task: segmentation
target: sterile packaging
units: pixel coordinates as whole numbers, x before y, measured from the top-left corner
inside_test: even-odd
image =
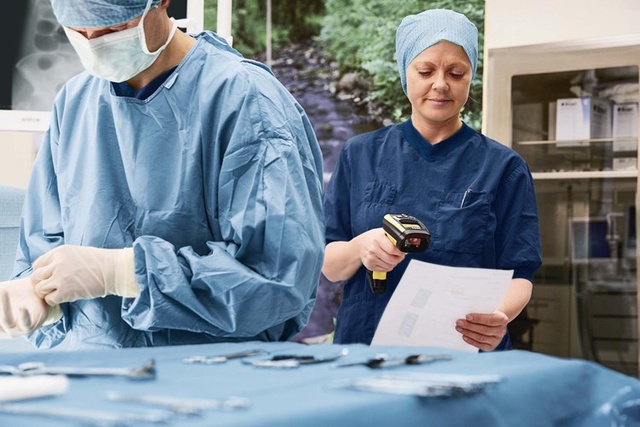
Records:
[[[614,171],[633,171],[637,170],[637,157],[621,157],[613,159],[612,168]]]
[[[619,103],[613,105],[613,126],[612,130],[613,144],[613,151],[637,151],[638,123],[638,103],[629,103]]]
[[[605,99],[589,97],[581,98],[561,98],[556,101],[556,118],[555,122],[556,128],[556,140],[565,142],[558,142],[557,146],[569,147],[574,146],[584,146],[589,145],[589,139],[607,138],[611,138],[612,132],[612,113],[611,102]]]

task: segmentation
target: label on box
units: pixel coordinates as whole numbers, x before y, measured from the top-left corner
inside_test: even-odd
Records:
[[[558,142],[556,145],[566,147],[588,145],[588,142],[575,141],[590,138],[590,102],[589,98],[566,98],[557,100],[556,109],[556,141],[572,141],[563,143]]]
[[[589,145],[589,141],[581,141],[583,140],[611,138],[612,127],[611,116],[611,101],[599,98],[587,98],[565,98],[556,100],[556,140],[565,142],[558,142],[556,146],[567,147]]]
[[[619,158],[614,158],[612,167],[614,171],[637,171],[637,157],[621,157]]]
[[[621,103],[613,105],[613,127],[612,131],[613,143],[613,151],[637,151],[638,125],[638,103]]]

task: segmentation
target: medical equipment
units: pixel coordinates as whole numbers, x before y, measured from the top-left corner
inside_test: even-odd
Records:
[[[407,253],[417,253],[424,252],[428,247],[430,243],[430,234],[428,229],[416,218],[412,216],[404,214],[388,214],[383,217],[382,226],[389,240],[401,251]],[[375,294],[383,294],[386,290],[386,272],[368,271],[367,270],[368,280],[371,290]]]
[[[348,354],[348,348],[343,348],[338,354],[327,356],[297,355],[291,354],[286,354],[276,355],[269,359],[249,360],[243,360],[243,363],[262,368],[279,368],[284,369],[297,368],[302,365],[306,365],[330,362],[332,362]]]
[[[335,367],[348,367],[362,365],[374,369],[385,368],[394,366],[409,365],[417,365],[424,364],[440,360],[452,360],[451,356],[447,354],[438,354],[434,355],[422,354],[416,354],[405,357],[395,358],[389,358],[389,356],[385,354],[377,355],[365,361],[349,363],[339,365],[335,365]]]
[[[159,406],[176,414],[183,415],[198,415],[204,410],[214,409],[231,411],[247,409],[250,405],[249,400],[243,397],[233,396],[221,399],[205,399],[183,398],[163,396],[126,395],[113,391],[107,392],[107,399],[113,401],[149,404]]]
[[[97,376],[121,376],[136,380],[155,379],[156,370],[155,369],[155,361],[151,359],[144,364],[136,368],[98,367],[51,367],[39,362],[27,362],[16,366],[10,365],[0,365],[0,374],[8,374],[20,376],[43,375],[64,375],[72,377]]]
[[[12,4],[10,17],[5,23],[6,34],[11,34],[14,53],[4,58],[0,67],[5,77],[0,83],[0,93],[6,95],[0,104],[0,130],[16,131],[45,132],[49,126],[52,106],[56,95],[64,83],[70,78],[83,71],[83,67],[77,55],[64,34],[62,27],[56,21],[50,1],[23,0],[18,3]],[[178,19],[189,18],[187,33],[198,34],[203,30],[204,14],[203,0],[172,0],[168,9],[169,16]]]
[[[55,408],[35,405],[15,404],[0,404],[0,414],[15,414],[24,415],[30,417],[35,416],[80,421],[103,427],[110,426],[137,426],[143,423],[160,423],[165,424],[173,417],[172,413],[165,411],[158,411],[139,413],[110,412],[90,410],[66,408]]]
[[[404,372],[392,375],[383,375],[376,378],[359,378],[336,382],[331,385],[336,388],[406,395],[413,395],[421,397],[453,397],[478,393],[488,386],[499,383],[501,378],[495,375],[470,375],[438,374],[418,375]]]
[[[205,356],[195,356],[184,358],[183,361],[185,363],[198,364],[215,364],[224,363],[230,360],[235,359],[264,354],[268,353],[266,350],[255,349],[219,356],[213,356],[209,357]]]

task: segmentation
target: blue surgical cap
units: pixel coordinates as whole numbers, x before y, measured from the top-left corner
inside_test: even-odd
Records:
[[[422,51],[443,40],[456,44],[462,47],[469,59],[474,77],[477,69],[478,47],[478,31],[475,25],[462,14],[447,9],[431,9],[415,15],[409,15],[402,20],[396,32],[396,57],[403,90],[407,93],[406,82],[406,70],[409,65]]]
[[[64,26],[82,28],[98,28],[121,24],[143,15],[148,0],[51,0],[53,11],[59,23]],[[152,6],[160,2],[162,0],[152,0]]]

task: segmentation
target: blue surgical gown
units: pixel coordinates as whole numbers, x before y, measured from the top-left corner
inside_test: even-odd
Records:
[[[55,102],[50,129],[46,132],[34,166],[23,213],[20,240],[14,277],[30,275],[32,263],[41,255],[62,244],[114,248],[134,247],[135,275],[141,291],[137,298],[107,297],[62,304],[63,319],[43,327],[29,337],[35,346],[49,348],[67,338],[68,348],[155,346],[241,340],[286,340],[304,326],[312,309],[323,257],[324,227],[322,208],[322,154],[305,112],[265,66],[243,58],[214,34],[206,31],[165,82],[145,100],[116,95],[110,83],[83,73],[66,83]]]
[[[370,343],[383,312],[411,258],[441,265],[514,270],[514,277],[533,281],[533,274],[541,264],[541,246],[536,201],[532,177],[524,160],[511,149],[477,132],[466,125],[449,138],[434,145],[423,139],[410,121],[354,137],[344,147],[325,195],[326,242],[347,241],[368,230],[381,227],[383,215],[390,213],[402,213],[415,216],[430,230],[431,242],[425,253],[408,254],[403,262],[387,274],[387,292],[375,296],[369,288],[364,266],[345,284],[342,304],[338,311],[334,341],[338,343]]]

